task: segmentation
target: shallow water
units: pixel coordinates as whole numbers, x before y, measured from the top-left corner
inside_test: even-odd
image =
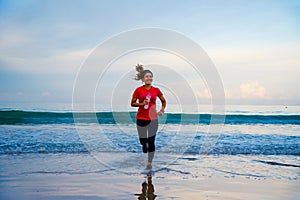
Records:
[[[153,166],[154,176],[158,178],[164,178],[171,175],[183,179],[209,178],[214,176],[218,173],[227,178],[235,178],[240,177],[254,179],[267,179],[296,180],[300,180],[300,161],[297,157],[284,155],[285,156],[247,155],[200,155],[194,156],[190,155],[186,155],[179,158],[175,155],[165,154],[160,154],[155,159]],[[141,176],[146,163],[138,160],[129,158],[126,162],[116,160],[116,158],[126,158],[126,155],[118,153],[101,153],[106,158],[105,162],[93,155],[83,153],[79,154],[68,154],[64,153],[46,154],[29,154],[18,154],[10,155],[6,154],[0,155],[1,161],[0,176],[3,177],[23,175],[40,174],[97,174],[116,175],[120,174],[132,176]],[[143,154],[139,155],[141,161]],[[165,161],[171,160],[172,162],[169,163]]]
[[[209,149],[205,153],[211,154],[240,155],[291,155],[300,156],[300,125],[264,125],[260,124],[256,125],[224,125],[222,134],[214,134],[207,131],[212,125],[187,125],[165,124],[160,126],[160,128],[157,134],[156,143],[157,151],[166,153],[185,154],[197,154],[203,150],[202,147],[206,145]],[[141,149],[139,142],[135,125],[97,124],[81,124],[76,127],[72,124],[53,124],[31,125],[0,125],[0,154],[27,153],[68,153],[101,152],[127,152],[138,153]]]
[[[281,110],[272,107],[260,113],[261,107],[256,109],[231,110],[224,124],[209,124],[209,114],[193,115],[185,115],[186,122],[193,122],[193,123],[181,123],[179,113],[173,113],[161,118],[156,140],[156,152],[154,160],[154,171],[159,177],[164,177],[170,174],[181,177],[199,177],[204,176],[209,177],[218,172],[227,177],[245,177],[263,179],[273,179],[298,180],[300,165],[300,124],[298,108]],[[72,113],[64,111],[58,112],[40,111],[36,112],[26,111],[10,111],[13,109],[2,109],[0,113],[2,121],[0,127],[0,157],[1,175],[5,176],[9,174],[54,173],[123,173],[129,175],[140,175],[140,171],[144,169],[147,157],[141,150],[134,121],[125,111],[120,113],[100,112],[98,116],[100,123],[90,120],[91,112],[84,116],[84,122],[74,124]],[[126,124],[125,122],[119,119],[127,119]],[[201,123],[194,123],[196,119]],[[214,132],[214,130],[221,130],[221,132]]]

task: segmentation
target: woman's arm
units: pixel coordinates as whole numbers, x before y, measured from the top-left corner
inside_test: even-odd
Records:
[[[142,103],[138,103],[136,102],[137,100],[138,99],[133,97],[131,101],[131,105],[132,107],[136,107],[143,106],[148,104],[148,101],[145,99]]]
[[[162,107],[158,113],[159,116],[162,116],[166,107],[166,101],[163,95],[159,97],[160,100],[162,104]]]

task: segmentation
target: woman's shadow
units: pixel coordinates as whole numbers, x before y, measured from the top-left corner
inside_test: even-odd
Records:
[[[155,190],[154,191],[154,186],[152,182],[152,177],[149,176],[142,184],[142,193],[138,194],[133,194],[138,197],[138,200],[153,200],[158,196],[154,194]]]

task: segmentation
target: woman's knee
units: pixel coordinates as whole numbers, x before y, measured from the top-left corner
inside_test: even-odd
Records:
[[[148,142],[149,148],[148,146],[148,151],[151,152],[155,151],[155,135],[153,136],[148,138]]]
[[[154,152],[155,150],[155,144],[150,145],[149,143],[148,152]]]
[[[145,145],[148,141],[148,139],[146,138],[139,138],[140,142],[141,145]]]

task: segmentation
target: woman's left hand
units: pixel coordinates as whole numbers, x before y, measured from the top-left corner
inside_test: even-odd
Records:
[[[156,113],[160,116],[164,115],[163,114],[163,113],[164,112],[160,111]]]

